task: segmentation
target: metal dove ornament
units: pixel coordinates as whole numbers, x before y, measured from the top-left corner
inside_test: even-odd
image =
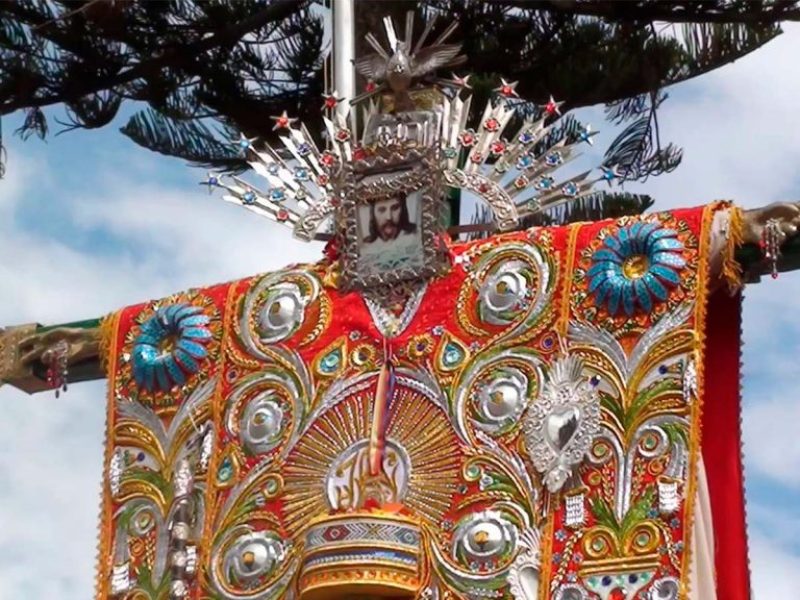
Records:
[[[599,429],[600,415],[600,398],[595,384],[584,375],[584,364],[578,356],[568,355],[556,360],[551,367],[548,378],[540,394],[530,406],[523,424],[523,431],[525,447],[535,467],[544,477],[546,487],[552,493],[558,493],[572,474],[574,467],[582,462],[584,455],[588,452]]]
[[[458,66],[466,62],[466,56],[460,54],[461,48],[460,44],[446,44],[442,43],[456,30],[456,23],[452,24],[433,44],[427,47],[422,48],[430,29],[426,29],[414,48],[410,47],[413,30],[413,19],[406,21],[405,40],[398,39],[391,18],[384,18],[384,24],[391,47],[388,52],[379,43],[371,33],[367,34],[366,39],[377,52],[356,60],[355,66],[359,73],[372,80],[381,84],[371,92],[376,93],[388,86],[395,95],[395,105],[398,110],[414,110],[414,103],[408,92],[414,80],[430,76],[438,69]]]

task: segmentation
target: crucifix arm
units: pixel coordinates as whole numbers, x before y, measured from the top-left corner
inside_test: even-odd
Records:
[[[73,382],[104,378],[100,357],[100,319],[48,327],[31,324],[0,329],[0,385],[8,383],[29,393],[50,389],[47,379],[48,365],[57,358],[56,352],[63,352],[69,372],[69,380]]]
[[[60,343],[66,354],[70,382],[74,382],[104,378],[100,357],[100,319],[49,327],[43,327],[33,324],[0,329],[0,385],[7,383],[30,393],[46,390],[50,387],[47,382],[47,364],[55,346]],[[772,204],[743,212],[743,244],[737,251],[736,258],[749,283],[757,282],[765,269],[760,243],[767,225],[772,220],[784,253],[778,269],[785,271],[800,269],[800,238],[797,234],[800,223],[800,203],[787,203]]]

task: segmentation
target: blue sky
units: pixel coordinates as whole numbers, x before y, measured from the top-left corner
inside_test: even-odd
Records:
[[[206,173],[138,148],[111,128],[96,132],[77,132],[24,143],[10,135],[19,120],[3,119],[9,155],[6,178],[0,182],[0,326],[30,322],[55,323],[102,315],[122,306],[199,285],[208,285],[319,257],[321,246],[298,243],[282,228],[210,196],[197,183]],[[74,386],[57,401],[50,393],[29,397],[5,385],[0,390],[0,555],[0,600],[24,598],[87,599],[92,595],[97,513],[101,475],[104,393],[102,381]],[[653,194],[661,208],[701,204],[719,198],[732,198],[748,208],[780,200],[800,200],[800,112],[800,73],[795,64],[800,52],[800,26],[788,26],[786,34],[753,55],[702,78],[672,88],[660,116],[662,137],[685,148],[684,163],[677,171],[632,188]],[[800,569],[800,445],[795,423],[800,423],[800,398],[796,390],[800,344],[800,274],[794,273],[747,288],[744,321],[744,422],[753,579],[756,598],[796,597],[794,576]],[[583,117],[603,129],[601,111],[587,110]],[[602,149],[612,135],[607,130],[599,136],[597,147]]]

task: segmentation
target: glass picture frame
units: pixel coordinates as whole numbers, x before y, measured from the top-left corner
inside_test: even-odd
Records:
[[[344,240],[342,258],[341,288],[346,289],[368,290],[415,280],[423,280],[445,272],[449,265],[443,239],[445,231],[443,190],[436,148],[401,148],[387,147],[372,154],[367,159],[347,164],[342,171],[342,205],[340,215],[344,222]]]

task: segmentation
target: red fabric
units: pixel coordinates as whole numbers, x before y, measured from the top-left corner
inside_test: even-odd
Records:
[[[705,362],[706,383],[702,423],[703,433],[703,454],[710,494],[715,538],[717,597],[721,600],[750,600],[750,591],[741,451],[740,404],[740,350],[741,296],[731,297],[722,289],[710,298],[707,322],[707,346]]]

